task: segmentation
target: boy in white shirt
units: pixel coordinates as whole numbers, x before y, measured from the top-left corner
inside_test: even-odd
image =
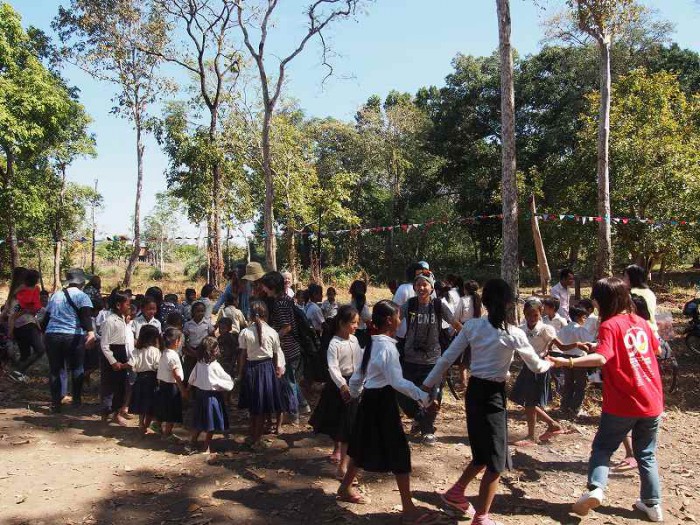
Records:
[[[573,271],[570,269],[566,268],[562,270],[561,269],[559,283],[552,287],[550,295],[558,299],[560,304],[558,312],[561,316],[569,320],[570,295],[569,288],[575,285],[575,279]]]
[[[317,284],[310,284],[308,290],[309,300],[305,306],[304,311],[309,322],[315,331],[320,335],[322,331],[325,318],[321,309],[318,304],[323,299],[323,288]]]
[[[326,292],[327,299],[321,304],[321,309],[325,319],[328,320],[334,318],[337,314],[339,306],[336,300],[336,291],[334,287],[329,287]]]
[[[542,302],[543,306],[543,311],[545,315],[543,319],[543,322],[548,325],[553,326],[558,334],[562,328],[568,324],[568,320],[559,314],[560,305],[558,297],[545,297]]]
[[[564,368],[564,382],[561,403],[561,410],[575,416],[581,417],[587,415],[581,409],[588,381],[586,368]],[[562,344],[590,343],[595,340],[584,326],[587,316],[586,310],[578,306],[569,308],[569,315],[572,321],[559,332],[558,337]],[[585,351],[578,348],[563,351],[564,357],[580,357],[586,355]]]

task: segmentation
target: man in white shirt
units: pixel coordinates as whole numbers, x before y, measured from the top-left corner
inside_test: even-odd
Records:
[[[575,285],[575,279],[573,271],[570,269],[566,268],[562,270],[561,269],[559,283],[552,287],[550,295],[557,298],[559,301],[560,305],[558,313],[567,320],[569,320],[570,295],[569,288]]]

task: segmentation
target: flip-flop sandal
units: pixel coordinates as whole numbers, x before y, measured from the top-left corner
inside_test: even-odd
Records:
[[[520,448],[531,447],[536,445],[536,443],[535,442],[530,440],[524,439],[525,440],[520,440],[513,443],[513,446]]]
[[[553,437],[560,435],[564,435],[572,433],[574,431],[567,429],[559,429],[561,430],[550,431],[546,431],[538,437],[539,441],[549,441]]]
[[[355,504],[364,505],[369,503],[369,500],[358,494],[354,494],[340,495],[336,495],[336,500],[338,501]]]
[[[626,472],[638,469],[638,465],[635,459],[633,464],[632,461],[622,460],[610,470],[614,471],[612,472],[619,473]]]
[[[456,510],[466,516],[473,518],[476,513],[475,509],[471,503],[465,498],[463,503],[456,502],[448,499],[446,493],[441,493],[440,497],[443,503],[452,509]]]

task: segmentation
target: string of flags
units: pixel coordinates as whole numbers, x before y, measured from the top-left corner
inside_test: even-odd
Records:
[[[439,225],[457,224],[470,225],[491,221],[499,221],[503,219],[503,214],[484,214],[453,219],[435,219],[420,223],[412,223],[393,225],[333,230],[321,232],[322,237],[346,235],[354,236],[390,232],[400,232],[407,233],[418,230],[426,230]],[[673,218],[669,219],[662,219],[627,217],[616,217],[592,216],[573,214],[540,213],[535,215],[542,222],[569,222],[582,224],[595,223],[600,223],[607,220],[612,224],[618,225],[641,224],[657,228],[668,226],[695,226],[700,225],[700,219],[693,220]],[[208,240],[208,236],[176,236],[165,238],[141,238],[141,242],[147,242],[197,240]],[[133,238],[123,235],[114,235],[94,240],[96,243],[111,242],[131,242]],[[92,242],[92,237],[82,237],[61,240],[65,242],[87,243]],[[304,236],[310,239],[317,237],[318,232],[311,230],[298,232],[294,235]],[[39,240],[39,238],[18,239],[18,244]],[[239,238],[237,236],[220,236],[222,240]],[[528,220],[533,216],[529,213],[524,213],[523,217]],[[281,238],[286,232],[280,232],[275,235]],[[265,238],[266,234],[261,232],[258,237]],[[0,245],[6,242],[6,239],[0,239]],[[256,235],[249,235],[248,238],[254,238]]]

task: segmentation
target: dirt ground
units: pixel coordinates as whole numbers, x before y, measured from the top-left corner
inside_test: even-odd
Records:
[[[325,459],[330,450],[328,441],[313,436],[303,419],[298,427],[288,426],[270,450],[260,453],[248,452],[241,443],[245,434],[246,415],[232,408],[232,437],[216,441],[217,455],[214,461],[203,455],[186,456],[181,445],[166,445],[155,435],[139,437],[133,420],[128,428],[103,425],[96,414],[96,386],[90,389],[87,406],[79,410],[66,409],[60,416],[48,412],[48,384],[38,371],[27,386],[0,380],[0,523],[9,524],[176,524],[195,525],[226,523],[274,524],[317,523],[400,523],[398,493],[392,476],[363,474],[360,488],[372,501],[364,507],[336,502],[334,495],[338,485],[331,465]],[[570,504],[584,487],[588,453],[598,418],[593,416],[571,425],[577,432],[560,437],[548,444],[512,450],[514,469],[504,476],[492,512],[507,524],[587,523],[621,524],[642,522],[641,515],[631,508],[639,488],[636,473],[612,476],[606,505],[583,520],[569,514]],[[700,503],[697,496],[700,483],[698,389],[700,366],[689,357],[681,356],[682,377],[678,392],[667,397],[667,413],[660,437],[659,458],[667,523],[693,523],[700,518]],[[440,507],[436,493],[449,487],[469,458],[462,404],[448,394],[438,421],[439,444],[434,449],[412,442],[414,498],[427,507]],[[521,413],[513,407],[509,427],[513,438],[523,435],[525,427]],[[589,389],[588,407],[595,415],[601,392]]]

